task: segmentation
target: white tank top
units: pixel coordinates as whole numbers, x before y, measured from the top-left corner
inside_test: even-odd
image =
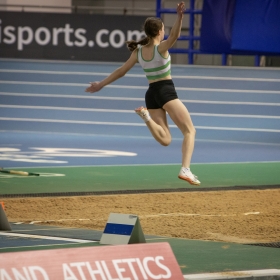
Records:
[[[144,71],[148,80],[153,80],[160,79],[166,77],[171,74],[171,58],[169,53],[167,58],[164,58],[158,51],[158,45],[155,45],[154,48],[153,58],[151,60],[147,60],[143,59],[142,54],[142,46],[139,47],[137,56],[138,60]]]

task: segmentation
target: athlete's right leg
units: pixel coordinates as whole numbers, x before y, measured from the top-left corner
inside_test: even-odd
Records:
[[[140,108],[135,109],[135,112],[142,117],[145,122],[151,133],[157,142],[158,141],[161,145],[166,146],[168,146],[171,142],[171,136],[167,121],[166,112],[164,109],[149,109],[147,113],[146,109],[142,107],[138,107]],[[142,116],[143,114],[146,115],[148,112],[151,118],[147,116]]]

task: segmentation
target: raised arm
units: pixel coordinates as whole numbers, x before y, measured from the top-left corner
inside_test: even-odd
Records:
[[[175,22],[167,39],[166,40],[161,42],[158,48],[159,52],[162,53],[166,52],[167,51],[172,47],[180,36],[182,24],[183,15],[185,11],[185,4],[186,3],[182,2],[178,4],[177,5],[177,17]]]
[[[129,59],[120,67],[118,68],[114,71],[107,77],[103,80],[99,82],[91,82],[89,87],[84,91],[92,93],[99,91],[105,86],[124,76],[137,62],[137,50],[134,50],[131,55]]]

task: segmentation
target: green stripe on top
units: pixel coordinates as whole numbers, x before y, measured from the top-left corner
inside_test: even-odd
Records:
[[[163,78],[168,76],[169,74],[170,76],[171,70],[168,70],[168,71],[161,74],[152,76],[147,76],[146,74],[147,79],[149,80],[153,80]]]
[[[170,65],[171,61],[169,60],[166,64],[159,67],[154,68],[144,69],[143,70],[148,73],[150,72],[154,72],[162,70],[166,68]]]

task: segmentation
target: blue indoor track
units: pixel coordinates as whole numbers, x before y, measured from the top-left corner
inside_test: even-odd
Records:
[[[54,61],[37,61],[0,59],[0,167],[79,166],[149,164],[180,164],[182,135],[177,127],[169,120],[173,141],[169,147],[162,147],[152,138],[144,123],[134,112],[134,108],[144,105],[144,96],[148,85],[147,80],[140,66],[136,66],[127,75],[95,94],[89,94],[84,91],[89,82],[103,79],[121,64],[115,63],[93,63]],[[252,162],[280,162],[280,69],[272,68],[250,68],[190,66],[173,65],[172,75],[179,97],[188,108],[197,131],[195,149],[191,163]]]

